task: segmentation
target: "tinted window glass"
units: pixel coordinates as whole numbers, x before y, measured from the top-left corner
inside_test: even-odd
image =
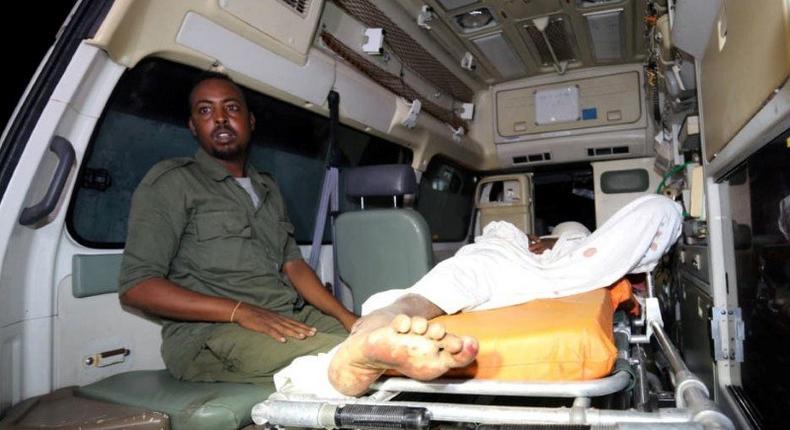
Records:
[[[763,420],[754,428],[784,428],[790,408],[790,346],[790,168],[790,149],[787,144],[790,135],[788,131],[752,155],[728,180],[730,204],[737,278],[738,301],[746,331],[743,343],[742,392],[758,413],[753,415]],[[713,363],[712,353],[709,359]]]
[[[80,242],[89,246],[104,248],[121,248],[125,240],[129,207],[132,194],[145,173],[158,161],[174,157],[192,157],[199,146],[186,126],[189,112],[188,93],[199,70],[158,59],[147,59],[125,73],[114,92],[97,127],[80,171],[68,218],[69,231]],[[310,242],[322,184],[328,141],[328,119],[324,117],[264,95],[245,90],[248,103],[257,120],[257,128],[253,134],[250,158],[257,169],[271,174],[277,180],[285,200],[298,243]],[[385,163],[411,163],[411,151],[381,139],[341,125],[337,136],[341,167]]]
[[[429,164],[421,179],[415,205],[415,209],[423,215],[429,225],[433,241],[461,241],[467,237],[473,206],[473,197],[477,178],[469,172],[448,162],[441,158],[433,158]]]
[[[588,163],[574,168],[564,168],[560,170],[546,170],[535,172],[533,177],[534,185],[535,219],[535,234],[540,235],[549,234],[551,229],[559,223],[567,221],[575,221],[583,224],[592,231],[596,227],[593,179],[592,168]]]

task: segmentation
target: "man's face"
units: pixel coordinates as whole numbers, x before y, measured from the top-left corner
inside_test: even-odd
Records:
[[[191,97],[191,112],[189,120],[189,128],[197,138],[202,148],[209,154],[218,159],[229,161],[244,160],[252,131],[255,126],[255,117],[249,111],[243,96],[239,89],[230,82],[219,79],[209,79],[200,83],[193,91]]]

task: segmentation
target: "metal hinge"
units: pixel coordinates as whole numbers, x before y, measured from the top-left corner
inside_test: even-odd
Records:
[[[743,342],[745,338],[745,328],[740,308],[728,309],[724,307],[713,307],[712,311],[711,328],[711,334],[714,345],[714,352],[715,360],[730,360],[738,362],[743,362]],[[728,338],[723,338],[722,333],[729,333]]]

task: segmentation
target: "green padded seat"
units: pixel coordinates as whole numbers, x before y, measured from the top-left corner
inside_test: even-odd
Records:
[[[361,305],[372,294],[391,289],[401,289],[410,287],[429,271],[432,265],[433,255],[430,229],[422,215],[411,209],[393,207],[386,209],[373,209],[344,212],[335,220],[335,247],[338,275],[349,287],[352,293],[355,313],[359,314]],[[345,171],[346,195],[360,198],[364,206],[364,197],[402,196],[415,193],[417,188],[414,170],[408,165],[380,165],[352,168]]]
[[[78,389],[77,395],[88,398],[142,408],[167,414],[170,418],[171,428],[175,430],[229,429],[237,429],[251,423],[250,412],[253,405],[264,400],[275,391],[273,384],[199,383],[178,381],[165,370],[135,371],[115,375]]]
[[[372,294],[386,290],[409,288],[431,269],[432,255],[429,228],[423,217],[418,213],[410,209],[374,209],[344,213],[335,221],[337,262],[340,277],[351,289],[355,312],[359,313],[361,304]]]

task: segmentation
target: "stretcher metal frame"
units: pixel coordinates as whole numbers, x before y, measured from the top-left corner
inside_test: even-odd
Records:
[[[473,423],[481,428],[488,425],[501,429],[505,426],[582,426],[574,428],[627,429],[735,429],[733,422],[710,399],[710,394],[703,382],[688,369],[664,330],[653,289],[652,275],[648,274],[648,296],[643,304],[642,316],[633,326],[644,327],[645,334],[632,334],[627,322],[616,325],[614,331],[619,356],[613,375],[590,381],[554,382],[534,381],[526,382],[444,379],[422,382],[400,377],[392,377],[373,384],[374,391],[369,397],[352,399],[323,399],[302,395],[275,393],[267,400],[256,405],[251,412],[255,424],[282,427],[327,428],[400,428],[427,429],[431,421],[458,423]],[[649,412],[634,410],[606,410],[591,407],[591,398],[615,393],[634,387],[636,397],[645,399],[647,386],[639,357],[632,358],[628,352],[631,345],[641,352],[640,344],[649,342],[652,336],[670,365],[675,397],[675,407]],[[500,406],[457,403],[410,402],[390,400],[402,392],[437,394],[462,394],[532,397],[575,398],[571,407]],[[414,411],[423,411],[423,416],[414,418]],[[635,365],[638,371],[631,371],[631,365]]]

